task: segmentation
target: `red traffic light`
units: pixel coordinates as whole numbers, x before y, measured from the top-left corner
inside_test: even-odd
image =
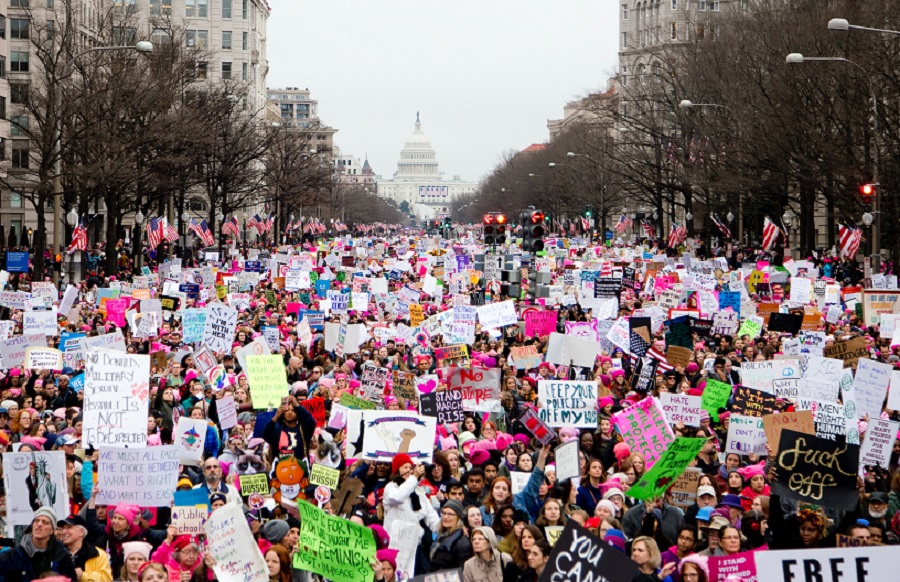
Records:
[[[506,217],[502,214],[497,214],[495,217],[497,224],[501,225],[506,223]]]
[[[875,189],[874,185],[870,184],[865,184],[860,187],[860,194],[867,196],[871,196],[875,193]]]
[[[544,215],[542,212],[536,211],[538,212],[533,212],[531,215],[531,222],[534,224],[538,224],[543,222],[544,220]]]
[[[493,224],[494,220],[494,216],[490,214],[488,214],[484,216],[483,221],[484,224]]]

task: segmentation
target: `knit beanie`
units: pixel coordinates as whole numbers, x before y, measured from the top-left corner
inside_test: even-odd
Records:
[[[401,467],[407,464],[414,464],[411,458],[408,454],[404,453],[398,453],[393,459],[391,464],[392,468],[392,474],[398,474]]]
[[[262,531],[264,537],[270,542],[274,544],[279,542],[289,533],[290,529],[289,524],[283,520],[270,520],[263,526]]]
[[[460,520],[463,520],[464,510],[463,506],[458,500],[452,499],[446,502],[443,506],[444,509],[449,509],[455,512]]]

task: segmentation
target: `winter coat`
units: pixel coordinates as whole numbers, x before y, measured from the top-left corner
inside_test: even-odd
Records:
[[[503,580],[504,569],[513,559],[507,554],[502,553],[497,550],[492,550],[492,556],[490,561],[486,561],[477,554],[465,562],[463,574],[463,582],[497,582]]]
[[[393,537],[397,534],[398,524],[417,524],[419,531],[419,539],[420,541],[424,532],[419,522],[424,519],[427,526],[434,532],[440,526],[440,518],[434,507],[424,494],[417,491],[418,481],[411,475],[400,485],[392,481],[385,487],[383,499],[384,515],[384,529]],[[417,512],[413,509],[412,496],[417,495],[420,508]]]
[[[88,535],[86,539],[86,543],[92,543],[100,549],[105,549],[109,555],[112,572],[119,572],[124,564],[123,544],[130,541],[145,541],[151,544],[154,548],[159,546],[165,539],[167,534],[165,530],[143,529],[137,524],[132,524],[127,535],[123,538],[117,538],[113,532],[110,524],[104,525],[97,520],[96,509],[88,508],[85,517],[87,524]]]
[[[293,456],[298,460],[307,459],[310,452],[307,445],[313,441],[316,425],[316,421],[308,410],[301,405],[294,408],[297,417],[297,426],[291,430],[279,420],[277,423],[273,417],[264,427],[262,437],[269,445],[270,449],[276,456],[286,447],[293,445]],[[290,442],[296,438],[296,442]]]
[[[172,557],[174,553],[172,546],[168,542],[164,542],[159,547],[151,556],[151,561],[157,563],[161,564],[167,569],[169,582],[180,582],[181,578],[181,573],[185,569]],[[193,566],[189,570],[191,574],[203,563],[202,551]]]
[[[112,582],[113,575],[108,555],[104,552],[98,550],[94,545],[87,543],[83,543],[82,547],[73,557],[75,567],[82,569],[83,575],[80,582]]]
[[[685,522],[683,511],[679,508],[664,502],[661,511],[662,516],[661,523],[661,529],[664,535],[670,540],[677,540],[678,532]],[[645,504],[641,503],[625,512],[622,521],[625,535],[631,540],[639,534],[641,527],[641,523],[646,512]]]
[[[465,563],[473,554],[472,546],[468,538],[464,534],[461,528],[444,537],[439,537],[435,542],[432,548],[430,570],[428,571],[433,572],[463,567]]]
[[[532,472],[530,477],[522,491],[513,495],[513,504],[514,508],[527,512],[530,516],[532,522],[536,520],[538,516],[543,503],[539,496],[540,487],[543,483],[544,479],[544,472],[536,467]],[[484,526],[492,526],[494,513],[488,513],[483,505],[481,507],[482,521]]]
[[[31,534],[26,534],[18,546],[5,552],[0,553],[0,580],[7,582],[30,582],[37,579],[43,574],[50,572],[76,579],[75,565],[65,546],[54,538],[50,539],[46,550],[40,551],[33,546]]]

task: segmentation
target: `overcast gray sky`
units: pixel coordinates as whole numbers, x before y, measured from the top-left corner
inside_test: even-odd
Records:
[[[269,0],[272,10],[268,25],[269,88],[296,86],[310,89],[323,122],[339,129],[335,140],[344,152],[362,157],[367,153],[375,171],[387,179],[393,175],[402,145],[413,129],[416,111],[420,111],[424,129],[436,150],[445,180],[459,174],[463,179],[479,180],[493,168],[502,152],[548,140],[546,119],[561,117],[564,103],[604,86],[617,61],[618,3],[611,0]]]

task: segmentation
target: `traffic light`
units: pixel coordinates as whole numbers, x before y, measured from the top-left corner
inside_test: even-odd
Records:
[[[586,209],[585,216],[587,218],[591,218],[592,214],[591,210],[589,208],[587,211]]]
[[[521,217],[523,232],[523,250],[527,252],[531,252],[535,253],[544,250],[543,238],[545,234],[544,220],[545,216],[543,212],[539,210],[529,210],[524,212]]]
[[[506,217],[501,213],[493,212],[484,215],[483,222],[483,241],[485,245],[501,245],[505,243],[506,223]]]
[[[495,214],[495,223],[496,225],[495,230],[496,232],[495,237],[494,244],[501,245],[506,242],[506,236],[507,220],[504,214]]]
[[[876,184],[867,183],[860,186],[859,189],[860,200],[864,206],[866,212],[870,212],[872,208],[872,201],[877,192]]]

